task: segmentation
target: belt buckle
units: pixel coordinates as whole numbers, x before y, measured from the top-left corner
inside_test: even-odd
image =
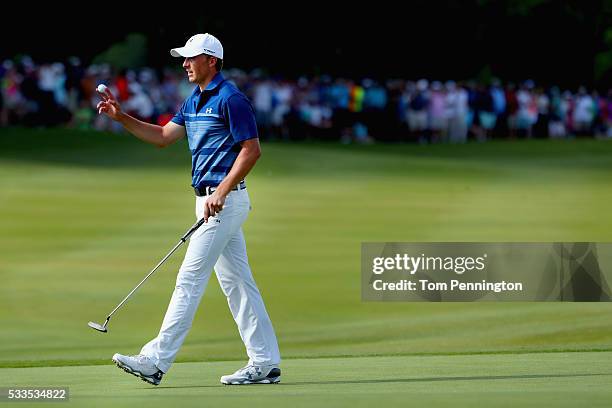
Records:
[[[216,187],[210,186],[206,186],[202,187],[197,187],[193,189],[196,191],[196,195],[201,196],[207,196],[212,194],[216,189]],[[246,188],[246,184],[242,181],[236,185],[232,190],[233,191],[238,191]]]
[[[194,190],[196,194],[196,195],[201,197],[204,196],[212,194],[209,191],[209,186],[205,186],[203,187],[195,187]]]

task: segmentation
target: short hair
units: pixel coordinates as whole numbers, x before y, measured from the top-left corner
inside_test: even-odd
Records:
[[[217,61],[215,65],[217,72],[219,72],[222,70],[223,66],[223,59],[222,59],[218,57],[214,57],[217,58]],[[203,55],[204,55],[209,58],[215,56],[208,54],[204,53]]]
[[[217,58],[217,61],[215,66],[217,70],[217,72],[220,72],[222,70],[223,66],[223,59]]]

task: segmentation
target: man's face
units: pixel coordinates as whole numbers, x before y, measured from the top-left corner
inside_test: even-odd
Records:
[[[187,72],[188,76],[188,80],[192,83],[201,83],[209,76],[213,69],[211,65],[214,61],[210,61],[214,58],[203,54],[197,55],[199,56],[185,58],[183,66]]]

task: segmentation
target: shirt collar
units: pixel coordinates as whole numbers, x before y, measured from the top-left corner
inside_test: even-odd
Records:
[[[211,91],[218,87],[224,80],[224,78],[220,71],[218,72],[207,86],[204,91]]]
[[[205,92],[212,91],[215,89],[225,80],[223,75],[219,72],[218,72],[209,83],[204,90]],[[194,90],[194,95],[198,96],[201,92],[199,86],[196,86]]]

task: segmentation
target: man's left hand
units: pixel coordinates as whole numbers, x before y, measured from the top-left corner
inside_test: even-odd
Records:
[[[226,196],[221,195],[214,191],[211,195],[207,197],[204,206],[205,206],[204,211],[204,218],[205,222],[208,222],[208,218],[214,216],[220,212],[223,208],[225,202]]]

